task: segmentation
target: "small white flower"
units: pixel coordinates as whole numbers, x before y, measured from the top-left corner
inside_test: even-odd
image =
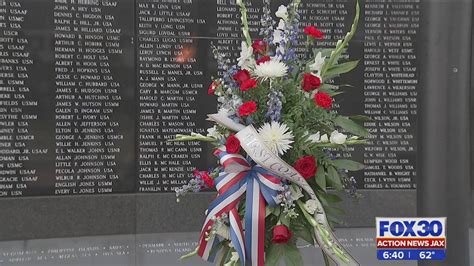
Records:
[[[293,134],[285,124],[273,121],[270,123],[266,123],[257,131],[262,138],[267,147],[269,147],[272,152],[278,155],[282,155],[291,148],[291,143],[293,143]]]
[[[225,265],[224,263],[224,266],[230,266],[235,265],[235,261],[236,263],[239,259],[239,256],[237,252],[233,252],[231,253],[231,257],[229,261],[229,263],[228,261]]]
[[[336,144],[344,144],[347,138],[347,135],[341,133],[336,130],[335,130],[331,133],[330,138],[330,142]]]
[[[243,4],[242,3],[242,0],[236,0],[236,4],[239,5]]]
[[[279,55],[275,56],[275,60],[276,59],[280,61],[282,60],[282,55],[286,54],[285,53],[285,47],[280,45],[276,48],[275,52]]]
[[[221,115],[228,116],[230,112],[230,110],[226,108],[221,108],[218,110],[218,114]]]
[[[259,78],[265,79],[282,77],[286,75],[287,75],[288,67],[286,64],[280,61],[276,58],[272,58],[271,60],[257,65],[253,71],[253,74]]]
[[[296,200],[304,196],[303,195],[301,188],[297,186],[290,186],[290,189],[293,199]]]
[[[306,211],[311,214],[314,214],[317,209],[317,202],[315,200],[311,199],[307,201],[306,201],[304,206],[305,206]]]
[[[314,72],[319,74],[324,63],[326,57],[322,57],[322,53],[320,52],[319,51],[317,55],[316,55],[314,64],[312,64],[309,66],[310,70]]]
[[[320,139],[320,142],[323,143],[329,142],[329,140],[327,134],[323,134]]]
[[[283,20],[287,20],[288,18],[288,11],[286,6],[282,5],[281,4],[275,14],[277,17],[283,19]]]
[[[219,223],[216,229],[216,234],[226,239],[229,239],[230,241],[230,234],[229,227],[222,223]]]
[[[321,138],[319,130],[318,132],[309,136],[308,137],[307,139],[313,143],[317,143],[321,142]]]
[[[286,22],[282,19],[281,18],[277,27],[277,30],[284,31],[286,27]]]
[[[214,125],[213,127],[207,129],[208,134],[206,135],[209,137],[213,137],[217,139],[221,139],[219,138],[223,137],[221,133],[218,131],[217,126]]]
[[[283,33],[281,31],[277,30],[275,30],[273,34],[273,43],[275,44],[279,44],[283,39]]]
[[[251,46],[247,46],[247,43],[244,41],[242,41],[241,46],[241,51],[240,56],[238,59],[238,67],[239,65],[242,69],[246,69],[249,68],[256,63],[253,57],[253,49]]]

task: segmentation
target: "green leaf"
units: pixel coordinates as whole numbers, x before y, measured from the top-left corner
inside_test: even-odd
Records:
[[[314,237],[313,239],[314,232],[307,226],[305,225],[308,224],[300,221],[299,221],[292,223],[290,230],[293,232],[295,236],[304,240],[310,244],[313,245],[314,243]],[[300,214],[301,216],[303,215],[301,214]]]
[[[358,171],[364,169],[365,167],[364,165],[358,162],[352,160],[342,159],[335,159],[337,160],[332,160],[331,163],[333,165],[337,168],[339,169],[343,169],[351,171]]]
[[[302,256],[300,252],[294,243],[289,243],[285,245],[284,257],[285,265],[288,266],[299,266],[304,265],[303,257]],[[270,265],[275,265],[273,264],[267,264]]]
[[[331,203],[335,203],[342,202],[342,198],[335,194],[326,194],[325,197],[327,201]]]
[[[340,127],[349,132],[363,137],[367,137],[369,134],[367,130],[367,129],[346,117],[342,116],[337,116],[334,121],[336,125],[340,126]]]
[[[328,183],[337,190],[342,190],[343,188],[341,180],[339,174],[338,174],[336,169],[332,166],[328,167],[328,172],[327,176],[328,180]]]
[[[284,244],[274,244],[272,243],[265,254],[266,256],[265,260],[265,264],[270,265],[279,265],[279,263],[285,251],[284,252],[285,249]]]
[[[325,83],[321,85],[319,89],[320,91],[333,90],[338,90],[339,88],[339,86],[337,85],[329,84]]]
[[[374,120],[371,117],[363,115],[355,115],[353,116],[349,116],[349,120],[350,119],[354,121],[361,122],[369,122]]]
[[[325,74],[324,78],[326,78],[326,76],[336,76],[341,74],[346,73],[352,70],[358,65],[359,61],[360,60],[354,60],[356,61],[351,61],[343,63],[330,67]]]
[[[279,218],[281,223],[288,227],[290,226],[290,219],[287,215],[283,215]]]
[[[330,216],[328,215],[337,216],[341,216],[345,214],[345,211],[343,209],[335,207],[329,207],[325,209],[327,215]]]
[[[360,8],[359,3],[360,2],[356,1],[356,11],[353,23],[351,27],[351,29],[349,33],[347,33],[342,42],[338,42],[335,49],[331,54],[329,59],[324,65],[321,71],[321,72],[324,77],[328,69],[332,67],[339,58],[346,48],[349,42],[352,38],[355,35],[360,16]]]
[[[219,254],[222,256],[218,256],[216,263],[217,266],[224,266],[224,265],[227,261],[227,259],[230,253],[231,253],[231,250],[226,244],[223,248],[222,254]]]
[[[325,171],[323,167],[321,166],[322,167],[318,167],[315,179],[318,186],[324,191],[326,191],[326,182]]]
[[[333,97],[337,95],[345,93],[342,91],[334,91],[333,89],[325,88],[324,89],[320,88],[319,90],[320,92],[324,92],[328,94],[329,94],[329,96]]]

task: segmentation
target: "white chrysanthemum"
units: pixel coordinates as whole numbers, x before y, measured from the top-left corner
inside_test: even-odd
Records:
[[[311,71],[317,73],[315,74],[319,74],[324,63],[326,57],[322,57],[322,53],[320,52],[316,55],[314,64],[311,64],[309,67]]]
[[[270,123],[266,123],[258,130],[259,134],[262,138],[267,147],[271,148],[271,151],[278,155],[282,155],[291,148],[291,143],[293,143],[293,134],[286,125],[278,122],[273,121]]]
[[[244,41],[242,41],[241,46],[241,50],[240,57],[236,60],[238,60],[238,66],[239,66],[243,69],[247,69],[251,67],[255,64],[255,61],[253,57],[253,49],[251,46],[247,46],[247,43]]]
[[[274,58],[271,60],[257,65],[253,71],[253,74],[259,78],[264,79],[268,79],[282,77],[286,75],[287,75],[288,67],[286,64]]]

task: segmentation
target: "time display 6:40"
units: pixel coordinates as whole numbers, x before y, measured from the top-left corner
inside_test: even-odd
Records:
[[[377,258],[380,260],[443,260],[445,257],[445,249],[429,250],[412,250],[408,249],[400,250],[396,250],[392,249],[388,250],[383,250],[379,249],[377,252]]]

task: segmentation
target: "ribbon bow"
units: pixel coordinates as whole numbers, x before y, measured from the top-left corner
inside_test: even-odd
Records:
[[[242,265],[253,265],[264,266],[264,252],[266,204],[273,206],[277,206],[280,202],[277,198],[279,192],[283,190],[280,179],[276,177],[270,172],[257,165],[252,166],[244,157],[239,154],[231,154],[219,149],[214,153],[220,160],[220,162],[224,169],[216,179],[216,187],[218,191],[218,197],[208,206],[207,215],[201,233],[199,243],[198,253],[204,260],[212,262],[215,258],[215,251],[212,255],[211,250],[220,242],[219,238],[214,235],[209,236],[208,232],[214,223],[213,218],[218,217],[225,213],[229,213],[230,231],[231,242],[238,254]],[[246,192],[245,213],[245,234],[237,211],[241,196]]]

